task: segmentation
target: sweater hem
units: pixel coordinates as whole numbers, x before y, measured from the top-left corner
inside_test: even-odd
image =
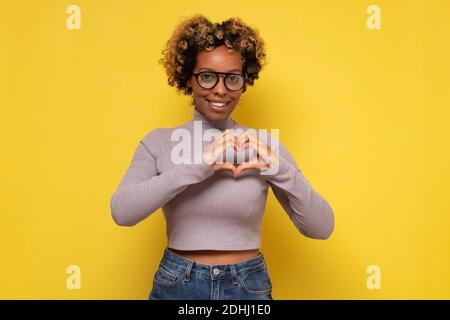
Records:
[[[172,248],[178,250],[221,250],[226,251],[241,250],[245,250],[260,249],[260,243],[256,243],[252,245],[247,245],[249,244],[244,245],[224,246],[218,246],[210,245],[206,244],[201,246],[193,246],[179,245],[175,243],[169,243],[168,242],[167,247]]]

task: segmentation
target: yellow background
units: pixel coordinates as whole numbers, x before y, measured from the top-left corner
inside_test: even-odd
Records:
[[[217,23],[236,15],[260,31],[267,44],[269,63],[255,83],[244,95],[233,116],[239,123],[256,128],[280,128],[280,138],[293,155],[306,178],[332,205],[336,218],[335,232],[328,241],[312,240],[300,235],[270,191],[263,228],[262,246],[273,281],[273,298],[278,299],[350,299],[450,298],[449,137],[450,89],[449,1],[240,1],[215,2],[207,1],[10,1],[0,3],[0,41],[1,231],[0,298],[89,299],[146,299],[166,242],[164,218],[160,210],[133,228],[117,227],[110,216],[109,200],[126,170],[139,140],[152,128],[176,126],[193,118],[188,97],[176,94],[158,63],[163,46],[182,17],[200,12]],[[367,8],[371,3],[381,7],[381,31],[366,28]],[[81,30],[68,30],[66,8],[73,3],[81,7]],[[81,269],[81,290],[69,290],[66,286],[68,265],[79,265]],[[381,290],[369,290],[366,285],[368,265],[378,265],[381,269]]]

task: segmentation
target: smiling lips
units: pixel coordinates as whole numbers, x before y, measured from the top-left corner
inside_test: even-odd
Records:
[[[226,109],[226,107],[229,103],[230,102],[220,101],[213,101],[207,100],[209,106],[214,110],[218,111],[222,111]]]

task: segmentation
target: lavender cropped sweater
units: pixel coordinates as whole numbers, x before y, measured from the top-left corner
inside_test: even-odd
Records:
[[[192,120],[174,128],[157,128],[150,131],[140,140],[131,162],[117,189],[112,196],[110,202],[112,217],[117,224],[123,226],[133,226],[161,208],[166,220],[166,232],[168,240],[168,247],[181,250],[243,250],[260,248],[261,228],[269,185],[287,215],[299,231],[307,237],[317,239],[328,239],[334,228],[334,214],[330,205],[309,183],[302,174],[295,161],[279,140],[279,166],[276,174],[266,175],[259,174],[257,169],[244,170],[236,179],[229,170],[214,171],[206,162],[174,164],[171,155],[178,141],[172,141],[171,134],[176,129],[187,129],[194,137],[194,121],[199,121],[203,130],[214,128],[221,130],[232,128],[248,129],[233,120],[231,116],[222,122],[213,124],[202,114],[194,108],[194,115]],[[200,150],[192,150],[192,159],[199,156]],[[203,147],[211,142],[205,141]]]

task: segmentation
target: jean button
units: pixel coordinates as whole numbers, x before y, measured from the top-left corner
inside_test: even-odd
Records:
[[[216,275],[218,275],[220,272],[220,270],[216,268],[213,269],[213,274]]]

